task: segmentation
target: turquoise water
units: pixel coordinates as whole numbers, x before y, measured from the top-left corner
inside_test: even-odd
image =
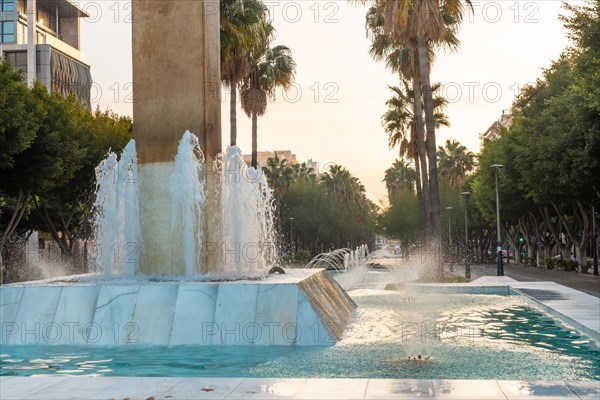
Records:
[[[360,306],[340,341],[334,346],[304,348],[300,347],[204,346],[145,347],[3,346],[0,350],[0,375],[30,375],[51,374],[115,376],[230,377],[343,377],[347,378],[480,379],[570,380],[600,379],[600,350],[590,339],[563,325],[538,309],[530,307],[518,296],[466,295],[420,295],[397,291],[383,290],[376,285],[360,286],[348,292]],[[413,361],[407,359],[420,354],[431,358],[426,361]]]

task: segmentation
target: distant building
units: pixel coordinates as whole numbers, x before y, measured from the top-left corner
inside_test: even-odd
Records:
[[[296,164],[297,162],[296,154],[295,154],[290,150],[278,150],[274,151],[257,151],[257,162],[259,166],[266,166],[268,158],[274,158],[276,154],[279,159],[285,159],[290,164]],[[246,154],[242,156],[244,160],[247,164],[251,164],[251,154]]]
[[[16,69],[24,72],[27,83],[31,86],[36,79],[50,90],[55,90],[64,95],[75,94],[80,101],[90,107],[90,95],[92,83],[90,68],[80,50],[80,19],[89,16],[72,0],[0,0],[0,56],[6,57]],[[35,23],[29,22],[35,19]]]
[[[319,164],[318,162],[311,159],[309,159],[306,163],[307,168],[312,169],[314,173],[318,176],[319,176],[321,172],[319,169]]]
[[[503,110],[501,117],[491,125],[483,135],[483,139],[492,140],[497,139],[502,128],[509,129],[512,124],[513,117],[509,110]]]

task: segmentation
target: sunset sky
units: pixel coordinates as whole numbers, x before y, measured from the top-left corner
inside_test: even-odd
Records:
[[[385,102],[391,95],[386,85],[398,85],[399,78],[371,60],[368,54],[369,43],[364,30],[364,17],[367,7],[349,5],[347,1],[265,1],[277,32],[275,43],[289,46],[298,65],[295,87],[287,94],[278,91],[275,101],[269,105],[267,114],[258,121],[259,150],[278,150],[289,149],[296,153],[299,161],[314,160],[322,167],[328,163],[341,163],[363,182],[371,199],[375,201],[385,196],[383,174],[397,156],[397,150],[388,150],[386,137],[380,124],[380,117],[385,111]],[[437,131],[438,146],[448,139],[457,139],[476,153],[479,147],[479,136],[510,106],[519,88],[541,76],[541,67],[547,67],[569,43],[558,15],[562,12],[560,0],[539,1],[474,1],[474,14],[466,16],[459,36],[462,42],[461,50],[454,54],[439,52],[431,76],[432,82],[441,82],[445,85],[444,92],[450,103],[446,111],[453,126]],[[131,45],[130,2],[104,1],[82,1],[79,5],[92,16],[82,23],[82,48],[91,67],[95,85],[92,91],[93,107],[109,108],[118,113],[131,115]],[[238,145],[247,153],[250,149],[250,120],[238,109]],[[224,92],[222,110],[222,128],[225,147],[229,129],[229,95]]]

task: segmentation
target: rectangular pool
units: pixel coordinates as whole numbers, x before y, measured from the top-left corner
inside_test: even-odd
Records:
[[[468,294],[418,294],[395,290],[385,290],[361,287],[348,291],[359,307],[343,336],[335,345],[311,347],[267,346],[156,346],[122,345],[118,347],[18,345],[3,346],[0,350],[0,375],[28,376],[50,374],[85,376],[240,377],[286,377],[436,379],[596,380],[600,379],[600,351],[594,341],[554,319],[539,309],[528,305],[522,297]],[[408,360],[421,355],[422,360]]]

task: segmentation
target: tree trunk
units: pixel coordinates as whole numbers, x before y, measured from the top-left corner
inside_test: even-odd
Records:
[[[520,244],[518,240],[519,235],[519,231],[517,227],[511,225],[508,229],[504,229],[505,234],[513,250],[514,254],[514,264],[520,264]],[[509,263],[510,257],[510,249],[507,253],[507,263]]]
[[[560,223],[559,224],[559,228],[557,229],[552,221],[552,217],[547,207],[544,207],[543,210],[546,224],[554,240],[554,244],[557,249],[563,260],[570,260],[570,257],[565,258],[565,254],[568,250],[566,245],[562,243],[561,236]],[[558,219],[560,221],[560,215]]]
[[[419,210],[421,230],[421,237],[424,238],[426,230],[425,229],[426,219],[427,221],[425,210],[424,197],[421,180],[422,180],[420,165],[420,156],[416,153],[414,158],[415,164],[416,179],[415,179],[417,195],[418,200],[419,204]]]
[[[34,196],[34,202],[36,206],[36,210],[40,218],[43,222],[46,228],[50,233],[52,238],[58,245],[61,251],[61,255],[64,256],[69,254],[68,248],[65,241],[63,236],[61,239],[61,235],[59,235],[55,225],[50,218],[48,210],[46,206],[43,201],[38,202]]]
[[[527,258],[533,259],[534,255],[534,250],[537,245],[537,239],[530,228],[530,226],[524,217],[520,217],[518,223],[519,229],[525,240],[525,244],[527,251]]]
[[[5,269],[3,255],[4,248],[9,238],[13,234],[21,220],[27,207],[28,202],[30,197],[30,193],[29,191],[24,195],[22,191],[20,190],[16,200],[13,212],[9,221],[5,229],[0,238],[0,286],[4,281],[4,273]]]
[[[422,85],[423,96],[425,116],[425,123],[427,135],[426,140],[426,144],[428,160],[429,180],[431,228],[431,233],[434,240],[438,242],[441,238],[440,207],[439,187],[437,165],[437,150],[435,134],[435,125],[433,105],[432,92],[430,81],[428,59],[428,46],[422,38],[418,38],[418,44],[419,62]]]
[[[423,119],[421,84],[420,79],[414,77],[413,82],[414,104],[415,122],[416,128],[418,157],[420,165],[420,175],[422,183],[423,196],[422,198],[425,218],[421,220],[422,230],[424,233],[423,238],[424,240],[430,231],[430,196],[427,164],[425,144],[425,137]]]
[[[257,156],[257,113],[253,111],[252,116],[252,139],[251,162],[251,166],[255,168],[256,169],[258,169]]]
[[[573,206],[573,214],[578,222],[579,228],[577,233],[572,229],[570,229],[559,210],[559,209],[555,203],[552,204],[560,219],[561,220],[567,234],[577,250],[576,258],[578,263],[582,264],[584,260],[589,240],[589,216],[590,208],[586,209],[580,201],[576,200]],[[580,232],[580,236],[576,234]]]
[[[236,110],[237,102],[237,82],[235,79],[233,73],[230,76],[230,87],[231,91],[230,106],[230,146],[236,146],[237,142],[237,114],[236,116],[237,108]]]

